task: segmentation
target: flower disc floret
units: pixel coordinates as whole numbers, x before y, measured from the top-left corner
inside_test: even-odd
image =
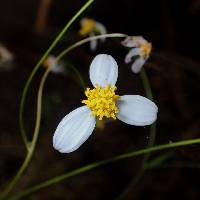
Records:
[[[94,89],[87,88],[85,92],[85,94],[87,98],[87,100],[83,100],[82,103],[86,104],[92,111],[91,115],[96,116],[99,118],[100,121],[104,117],[116,119],[116,115],[119,111],[118,107],[116,106],[116,102],[119,98],[119,95],[116,95],[115,92],[117,89],[117,87],[108,85],[106,87],[102,88],[98,85],[96,85]]]
[[[143,44],[139,47],[141,50],[141,56],[145,58],[148,58],[151,52],[152,48],[152,44],[148,42]]]
[[[95,29],[95,24],[96,24],[94,20],[90,18],[84,18],[81,22],[81,30],[79,32],[81,36],[85,36],[90,33]]]

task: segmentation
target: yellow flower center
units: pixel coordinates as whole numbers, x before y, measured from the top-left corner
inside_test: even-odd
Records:
[[[152,44],[147,42],[148,43],[143,44],[139,47],[141,50],[141,56],[147,58],[148,58],[151,52],[152,48]]]
[[[90,33],[95,29],[95,20],[88,18],[84,18],[81,22],[81,28],[79,32],[79,33],[81,36],[85,36]]]
[[[87,88],[85,91],[85,94],[87,98],[87,100],[83,100],[82,103],[86,104],[92,111],[91,115],[99,117],[99,120],[102,120],[103,117],[111,118],[116,119],[116,115],[118,112],[119,111],[116,105],[116,101],[120,98],[119,95],[116,95],[115,92],[117,89],[117,87],[108,85],[106,87],[102,88],[98,85],[96,85],[94,89]]]

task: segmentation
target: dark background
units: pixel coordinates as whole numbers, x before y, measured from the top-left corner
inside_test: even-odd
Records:
[[[199,29],[200,11],[200,0],[162,0],[158,1],[132,0],[115,1],[111,0],[97,0],[82,16],[92,17],[106,26],[109,32],[119,32],[131,35],[142,35],[149,41],[153,42],[153,52],[145,67],[151,82],[155,101],[159,108],[157,124],[157,131],[156,144],[171,142],[199,137],[200,120],[199,93],[200,86],[199,82],[200,70],[199,59],[200,33]],[[20,135],[18,123],[18,114],[20,98],[25,82],[34,66],[38,60],[68,20],[72,17],[85,1],[73,1],[55,0],[50,1],[46,23],[39,29],[36,25],[41,19],[38,10],[42,1],[31,0],[27,1],[13,0],[0,1],[0,41],[14,54],[13,69],[9,70],[0,69],[0,182],[2,187],[13,176],[23,160],[25,155],[25,151]],[[29,168],[17,186],[18,190],[43,181],[47,179],[77,168],[89,163],[102,160],[119,154],[143,148],[148,144],[149,127],[132,127],[117,121],[106,124],[104,130],[98,129],[80,149],[70,154],[61,154],[55,151],[52,146],[52,136],[57,125],[62,117],[79,105],[84,96],[82,89],[73,78],[73,74],[69,70],[67,76],[51,74],[47,81],[44,93],[41,133],[35,155]],[[200,198],[199,185],[200,149],[198,145],[171,150],[168,158],[163,162],[146,171],[145,175],[124,199],[160,199],[167,200],[171,198],[196,200]],[[74,177],[24,198],[25,199],[116,199],[135,177],[141,165],[142,156],[113,163]],[[136,94],[145,95],[139,75],[132,74],[130,67],[124,64],[124,60],[127,50],[120,45],[120,39],[109,39],[106,43],[100,44],[96,52],[90,52],[87,44],[76,49],[65,56],[64,62],[73,64],[82,74],[89,86],[88,67],[93,57],[99,53],[109,53],[118,61],[120,74],[118,85],[119,94]],[[44,70],[42,68],[37,75],[28,94],[25,110],[25,123],[30,138],[34,127],[37,88],[42,74]],[[55,55],[68,46],[81,39],[78,33],[80,21],[76,21],[69,31],[58,45],[53,52]],[[165,155],[168,151],[151,154],[151,160],[161,155]]]

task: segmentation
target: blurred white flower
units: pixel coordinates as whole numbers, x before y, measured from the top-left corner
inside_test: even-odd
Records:
[[[45,61],[44,61],[43,65],[45,68],[49,68],[49,67],[51,68],[51,72],[57,74],[65,74],[66,72],[64,66],[65,65],[61,62],[57,62],[56,57],[52,55],[49,55]]]
[[[127,55],[126,55],[125,59],[125,63],[127,63],[127,64],[131,62],[133,57],[136,56],[138,57],[133,63],[131,67],[131,68],[134,73],[138,73],[141,69],[142,67],[145,63],[147,59],[148,59],[152,49],[152,44],[150,43],[141,36],[128,36],[122,43],[124,46],[129,47],[131,48]]]
[[[14,57],[12,53],[2,44],[0,42],[0,69],[7,70],[11,70],[13,67],[13,63]]]
[[[101,54],[95,57],[90,66],[89,75],[90,75],[90,79],[94,87],[93,89],[87,88],[85,92],[87,99],[81,102],[87,105],[78,108],[74,110],[68,114],[62,119],[57,128],[54,134],[53,139],[53,147],[62,153],[67,153],[75,151],[77,149],[86,141],[93,131],[95,127],[97,119],[102,120],[102,118],[118,119],[130,125],[143,126],[152,124],[157,118],[158,108],[153,102],[146,98],[138,95],[127,95],[121,96],[114,94],[117,89],[115,85],[118,75],[118,66],[116,62],[111,55]]]
[[[100,35],[108,33],[107,32],[106,28],[102,23],[98,22],[91,18],[84,18],[80,21],[81,27],[81,28],[79,32],[79,33],[81,36],[85,36],[89,35],[91,37],[96,35]],[[95,51],[97,47],[97,40],[92,40],[90,43],[90,49],[93,51]],[[100,41],[103,42],[105,41],[105,38],[101,38]]]

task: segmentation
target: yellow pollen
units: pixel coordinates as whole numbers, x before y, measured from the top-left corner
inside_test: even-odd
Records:
[[[96,116],[99,118],[100,121],[104,117],[116,119],[116,115],[118,112],[119,111],[117,106],[116,105],[116,101],[120,98],[119,95],[116,95],[115,92],[117,89],[117,87],[108,85],[106,87],[102,88],[98,85],[96,85],[94,89],[87,88],[85,91],[85,94],[87,98],[87,100],[83,100],[82,103],[86,104],[92,111],[91,115]]]
[[[92,32],[95,28],[95,20],[94,20],[90,18],[84,18],[81,22],[81,28],[79,32],[79,33],[81,36],[85,36]]]
[[[148,58],[151,52],[152,48],[152,44],[148,42],[144,44],[143,44],[139,47],[141,50],[141,56],[145,58]]]

